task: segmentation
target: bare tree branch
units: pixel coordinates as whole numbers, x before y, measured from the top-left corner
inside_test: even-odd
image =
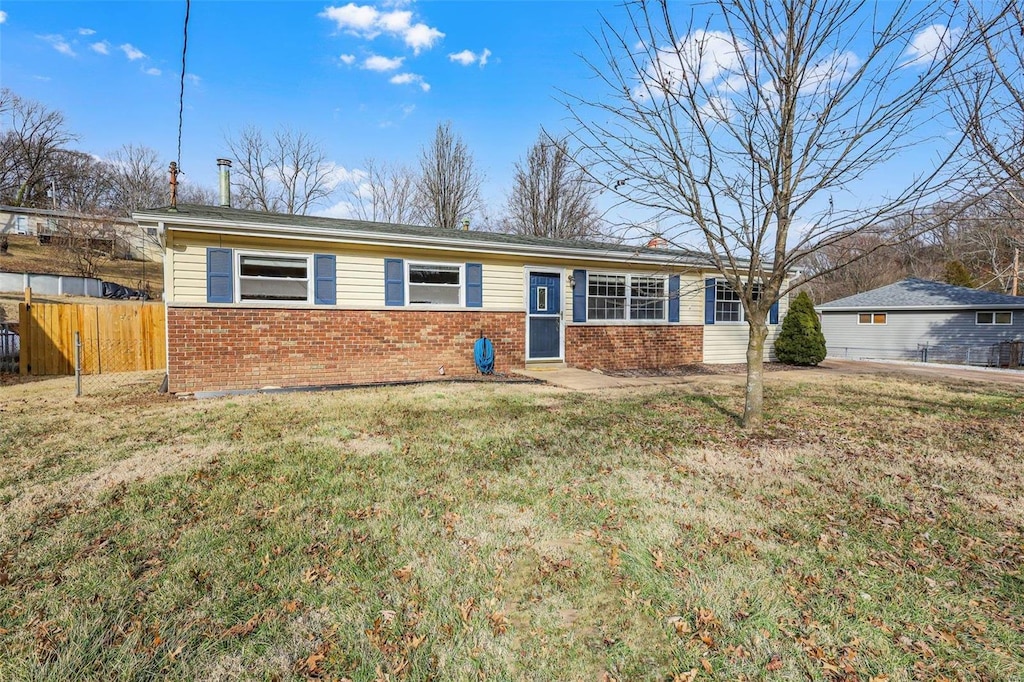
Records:
[[[601,235],[602,221],[594,202],[600,187],[592,182],[577,162],[566,140],[553,138],[542,131],[524,159],[515,163],[512,188],[507,203],[508,217],[506,223],[509,230],[517,234],[565,239],[581,239]]]
[[[382,162],[369,158],[364,161],[363,168],[353,174],[353,178],[348,184],[348,193],[354,215],[361,220],[405,224],[414,222],[418,218],[415,200],[415,192],[417,181],[416,173],[405,165]]]
[[[328,159],[322,144],[306,133],[285,127],[280,128],[268,139],[258,127],[247,126],[234,138],[227,138],[226,142],[235,163],[233,185],[236,202],[241,207],[273,212],[305,215],[326,202],[332,195],[337,185],[336,168]]]
[[[452,131],[450,121],[438,125],[434,140],[420,152],[420,172],[416,185],[416,202],[420,219],[424,224],[455,229],[463,218],[467,219],[481,208],[480,192],[483,176],[476,171],[471,153],[461,138]]]

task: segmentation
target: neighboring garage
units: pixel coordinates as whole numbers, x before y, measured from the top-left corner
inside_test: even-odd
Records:
[[[1019,365],[1024,347],[1024,298],[913,278],[817,306],[830,358],[861,359],[897,359],[981,365]]]

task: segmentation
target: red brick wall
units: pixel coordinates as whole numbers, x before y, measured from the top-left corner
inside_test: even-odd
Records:
[[[495,346],[495,372],[507,373],[511,368],[523,367],[525,322],[523,313],[470,312],[315,310],[236,308],[169,308],[167,314],[169,341],[169,389],[174,393],[282,386],[306,386],[412,380],[439,379],[438,367],[444,365],[446,377],[476,375],[472,347],[482,331]]]
[[[678,325],[586,325],[567,325],[565,344],[566,363],[571,366],[586,369],[618,370],[635,369],[663,369],[703,362],[703,330],[702,326]]]

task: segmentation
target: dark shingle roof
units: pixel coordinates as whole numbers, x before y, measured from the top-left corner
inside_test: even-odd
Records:
[[[915,278],[909,278],[896,283],[817,306],[818,310],[853,309],[871,309],[875,310],[898,309],[959,308],[1005,308],[1009,307],[1024,308],[1024,298]]]
[[[581,240],[566,240],[471,230],[441,228],[346,219],[274,213],[202,205],[178,204],[176,212],[169,207],[138,211],[134,216],[136,220],[156,219],[172,223],[177,219],[208,221],[212,223],[242,223],[271,229],[275,227],[310,228],[337,233],[340,238],[347,233],[373,233],[405,237],[442,239],[456,244],[464,241],[467,246],[489,244],[514,248],[518,246],[550,249],[553,253],[562,250],[580,250],[598,253],[620,253],[624,256],[646,255],[667,261],[674,259],[693,265],[711,266],[712,262],[707,254],[690,250],[660,248]]]

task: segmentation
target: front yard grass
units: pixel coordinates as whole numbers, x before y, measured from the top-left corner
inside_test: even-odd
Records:
[[[151,395],[153,384],[129,384],[102,397],[69,398],[67,380],[3,387],[0,400],[0,679],[211,679],[492,680],[999,680],[1024,679],[1024,416],[1024,393],[1019,388],[809,372],[770,374],[765,428],[749,434],[736,426],[743,402],[739,379],[700,376],[674,389],[593,395],[525,385],[453,384],[185,401]]]

